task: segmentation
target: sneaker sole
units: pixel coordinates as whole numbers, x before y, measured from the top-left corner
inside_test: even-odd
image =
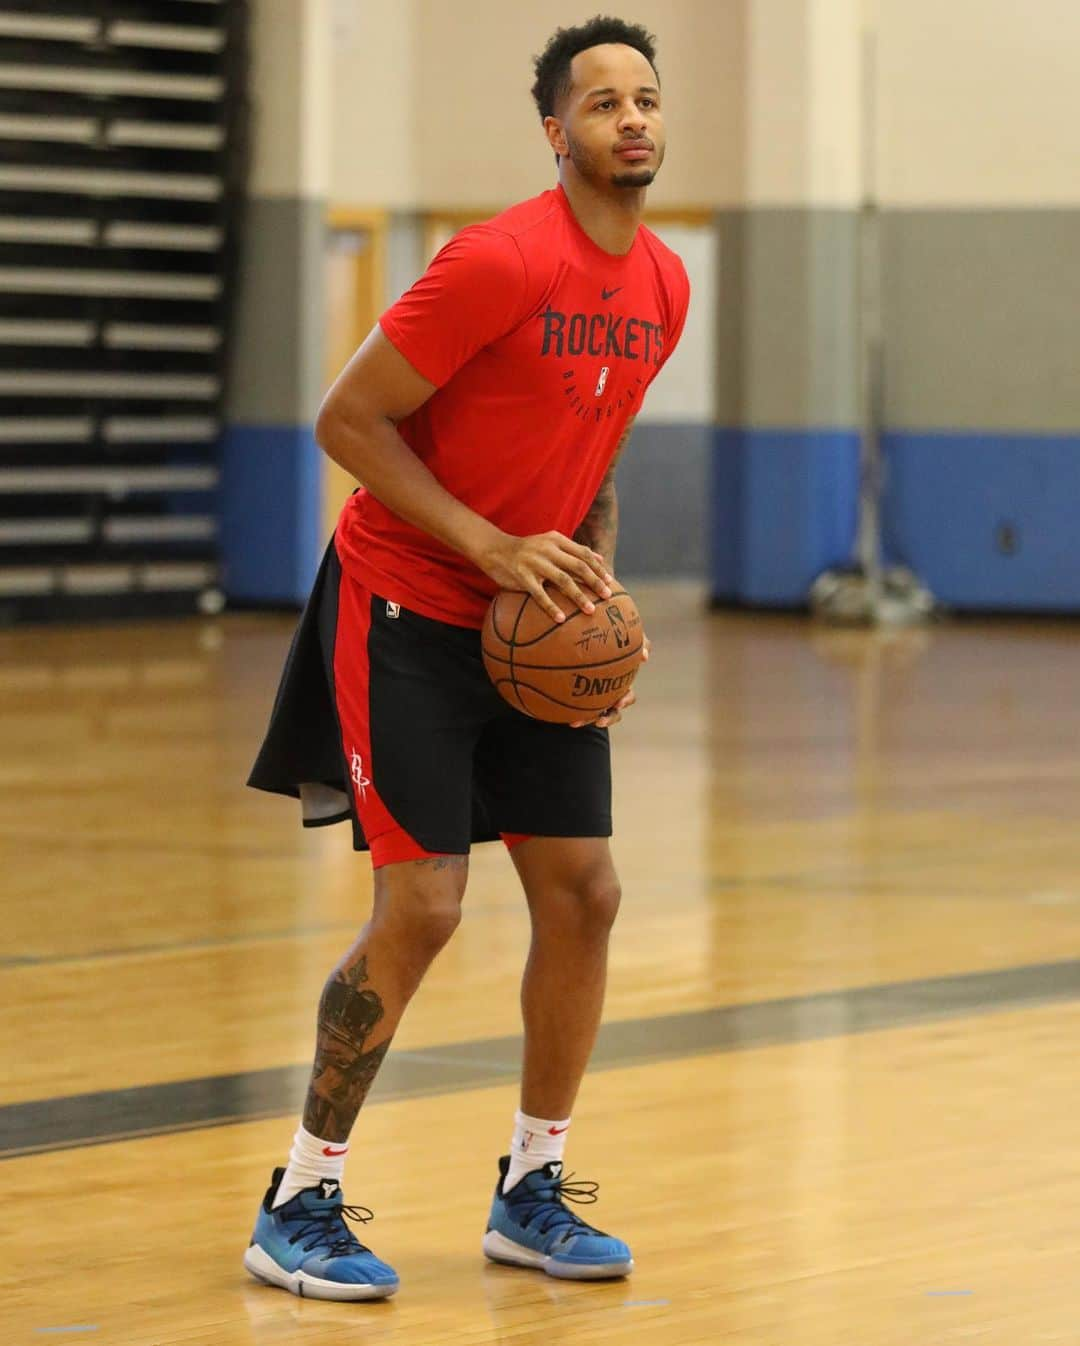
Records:
[[[334,1282],[312,1276],[300,1270],[290,1273],[280,1266],[259,1245],[251,1245],[244,1254],[243,1263],[246,1270],[259,1282],[285,1289],[299,1297],[341,1301],[359,1301],[386,1298],[394,1294],[400,1286],[396,1281],[388,1285],[368,1283],[354,1284]]]
[[[620,1262],[594,1264],[570,1263],[519,1245],[497,1231],[489,1229],[484,1237],[482,1246],[484,1255],[490,1260],[499,1264],[540,1270],[553,1277],[575,1280],[592,1280],[622,1278],[632,1273],[634,1264],[632,1259]]]

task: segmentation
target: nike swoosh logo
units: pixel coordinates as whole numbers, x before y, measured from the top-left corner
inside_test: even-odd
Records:
[[[563,1134],[570,1128],[568,1126],[561,1128],[549,1127],[549,1134],[553,1136]]]
[[[348,1153],[348,1146],[340,1149],[335,1149],[329,1146],[324,1146],[322,1152],[324,1156],[331,1157],[339,1157]]]
[[[620,286],[610,290],[610,291],[605,288],[602,288],[602,298],[605,302],[610,299],[624,287]]]

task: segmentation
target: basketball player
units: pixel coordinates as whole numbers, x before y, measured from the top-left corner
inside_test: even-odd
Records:
[[[690,289],[682,262],[641,223],[646,193],[664,159],[665,141],[654,41],[643,28],[601,17],[556,33],[538,59],[533,92],[558,168],[558,186],[458,234],[374,329],[329,391],[315,429],[323,450],[364,484],[345,506],[293,644],[251,785],[300,797],[308,825],[351,819],[357,849],[370,849],[375,872],[372,918],[331,974],[319,1003],[314,1071],[287,1165],[274,1171],[244,1261],[252,1275],[302,1295],[342,1300],[387,1297],[399,1285],[395,1271],[356,1239],[342,1217],[371,1219],[370,1211],[343,1205],[341,1185],[351,1130],[407,1004],[460,920],[471,842],[501,837],[511,852],[531,915],[532,940],[521,991],[525,1035],[522,1089],[508,1156],[502,1158],[482,1250],[489,1258],[569,1278],[622,1277],[633,1267],[628,1245],[585,1224],[564,1202],[595,1200],[595,1184],[565,1184],[562,1161],[572,1109],[601,1019],[608,937],[620,896],[610,854],[610,773],[607,728],[633,700],[632,692],[595,724],[573,727],[542,724],[506,706],[484,674],[478,633],[488,604],[499,588],[527,591],[561,621],[547,588],[559,588],[587,612],[610,594],[617,521],[614,467],[646,390],[679,340]]]

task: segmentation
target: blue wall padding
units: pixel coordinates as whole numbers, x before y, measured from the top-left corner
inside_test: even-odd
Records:
[[[859,441],[857,431],[846,429],[785,430],[720,427],[714,431],[711,491],[711,586],[713,597],[766,606],[789,606],[803,603],[815,578],[826,569],[851,562],[857,518]]]
[[[317,570],[323,546],[322,497],[323,461],[310,426],[268,426],[232,425],[224,433],[221,497],[221,531],[223,586],[231,601],[292,605],[304,602]]]
[[[1015,434],[995,432],[892,432],[883,439],[887,466],[884,515],[886,555],[911,566],[942,602],[958,608],[1045,611],[1080,610],[1080,436]]]

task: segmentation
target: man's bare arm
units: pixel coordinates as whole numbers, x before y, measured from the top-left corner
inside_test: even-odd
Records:
[[[613,571],[618,527],[618,502],[615,481],[615,467],[629,439],[634,421],[632,417],[624,429],[607,472],[583,521],[574,534],[574,540],[590,548],[604,557],[609,571]]]
[[[376,326],[327,393],[316,419],[315,434],[322,449],[394,513],[464,555],[502,587],[530,592],[555,620],[563,621],[563,615],[542,588],[546,582],[564,591],[586,611],[591,611],[594,597],[609,597],[609,576],[602,557],[588,547],[554,532],[524,538],[508,535],[448,492],[397,433],[396,425],[423,405],[437,389],[417,372]]]

